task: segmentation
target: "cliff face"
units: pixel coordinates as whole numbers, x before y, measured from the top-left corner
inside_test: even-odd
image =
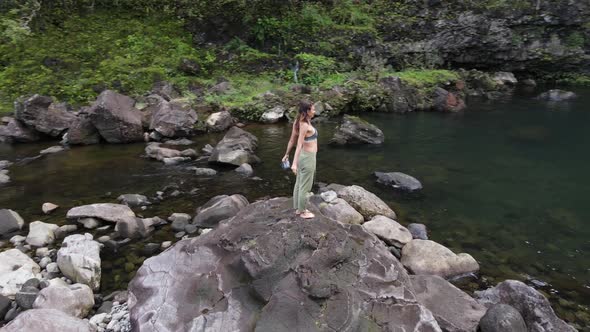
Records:
[[[514,1],[509,3],[501,1],[483,1],[479,4],[460,1],[413,1],[403,12],[403,16],[393,17],[380,23],[378,29],[383,42],[375,44],[377,52],[387,59],[388,63],[396,65],[426,64],[521,72],[547,71],[572,71],[588,74],[590,70],[590,1]]]

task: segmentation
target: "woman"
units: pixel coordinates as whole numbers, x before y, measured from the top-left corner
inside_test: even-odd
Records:
[[[290,151],[295,143],[296,149],[291,169],[296,175],[296,181],[293,193],[293,198],[294,208],[296,209],[295,213],[305,219],[309,219],[316,216],[306,209],[307,194],[312,188],[316,166],[317,140],[317,131],[311,124],[311,120],[315,114],[314,105],[308,101],[301,101],[299,108],[299,112],[298,116],[294,122],[291,135],[283,161],[288,160]]]

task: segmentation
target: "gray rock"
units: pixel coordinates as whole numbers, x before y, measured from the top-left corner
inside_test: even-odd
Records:
[[[149,129],[154,130],[163,136],[171,138],[176,137],[187,137],[192,136],[195,132],[195,125],[198,119],[197,113],[187,104],[185,104],[179,101],[167,101],[163,98],[153,95],[148,98],[150,102],[149,108],[153,108]]]
[[[377,176],[377,182],[397,189],[410,192],[416,191],[422,189],[422,185],[420,181],[413,177],[409,175],[399,172],[384,173],[382,172],[374,172],[375,176]]]
[[[55,204],[47,202],[42,205],[42,210],[44,214],[49,214],[54,211],[58,208],[59,208],[59,206]]]
[[[195,143],[194,141],[184,138],[179,138],[181,139],[171,140],[166,140],[163,144],[176,146],[179,145],[191,145]]]
[[[261,115],[260,120],[261,122],[266,123],[275,123],[279,121],[284,117],[286,110],[284,106],[279,105],[272,108],[272,109],[268,110]]]
[[[0,170],[6,169],[7,168],[11,166],[12,164],[13,163],[7,160],[0,160]]]
[[[461,98],[454,93],[439,87],[436,87],[434,91],[432,99],[434,104],[432,108],[436,111],[443,112],[458,112],[464,110],[466,106],[462,98]]]
[[[146,256],[151,256],[157,252],[160,248],[160,244],[158,243],[148,243],[143,247],[142,252],[142,254]]]
[[[507,280],[500,283],[494,287],[483,291],[475,291],[475,298],[482,304],[489,306],[500,303],[509,305],[515,308],[523,317],[529,332],[560,331],[560,332],[577,331],[575,329],[556,316],[548,300],[540,293],[534,289],[519,281],[513,280]]]
[[[364,219],[362,215],[351,206],[344,200],[339,198],[336,198],[329,203],[321,202],[316,202],[316,200],[312,199],[312,202],[316,203],[322,215],[333,220],[348,224],[355,224],[359,225],[363,223]]]
[[[411,234],[414,239],[428,240],[428,234],[426,226],[424,224],[416,223],[411,223],[407,227]]]
[[[94,298],[91,288],[84,284],[74,284],[69,286],[50,286],[41,290],[33,305],[34,309],[56,309],[75,317],[82,318],[86,317],[94,305]]]
[[[179,164],[183,162],[189,161],[192,159],[188,157],[174,157],[172,158],[164,158],[163,161],[165,165],[175,165]]]
[[[40,151],[40,153],[41,155],[52,154],[61,152],[65,150],[64,147],[60,146],[53,146],[46,149]]]
[[[131,218],[126,220],[117,222],[115,227],[115,231],[119,236],[119,237],[132,239],[143,238],[149,235],[155,230],[154,223],[158,221],[151,218],[142,219],[140,218]]]
[[[171,226],[172,230],[176,232],[183,231],[187,225],[191,220],[191,216],[187,214],[183,214],[175,213],[168,219],[172,221],[172,222]]]
[[[147,197],[143,195],[135,194],[123,194],[118,197],[118,201],[123,204],[125,204],[131,207],[134,207],[147,205],[151,204]]]
[[[244,176],[248,177],[252,176],[254,172],[251,165],[247,163],[244,163],[234,170],[238,173]]]
[[[11,307],[11,300],[7,297],[3,295],[0,295],[0,320],[2,320],[5,316],[8,311]]]
[[[165,81],[159,81],[153,84],[152,93],[157,96],[149,96],[152,97],[161,97],[168,101],[177,98],[181,97],[181,93],[172,83]]]
[[[9,171],[7,170],[0,170],[0,184],[6,184],[10,182],[10,177],[8,175]]]
[[[213,152],[214,148],[214,147],[209,144],[206,144],[205,147],[202,148],[202,152],[209,155]]]
[[[44,257],[39,261],[39,265],[41,269],[45,269],[47,265],[51,263],[52,261],[50,257]]]
[[[195,174],[198,176],[213,176],[217,174],[217,171],[213,169],[209,168],[195,168]]]
[[[223,195],[215,196],[202,206],[197,209],[193,221],[194,224],[200,227],[212,227],[217,225],[221,221],[233,217],[243,208],[249,204],[247,200],[244,196],[237,194],[229,196]]]
[[[54,231],[55,238],[58,239],[63,239],[69,233],[75,232],[77,230],[77,226],[75,225],[63,225]]]
[[[78,219],[78,223],[82,224],[86,229],[94,229],[100,226],[101,225],[100,220],[97,220],[99,219],[88,217],[90,218],[82,218]]]
[[[4,318],[4,321],[9,322],[13,320],[21,313],[21,309],[16,305],[16,302],[14,302],[14,306],[10,309],[8,311]]]
[[[22,123],[16,119],[12,119],[9,123],[3,126],[0,126],[0,142],[15,143],[28,143],[37,141],[41,138],[39,134],[34,130],[27,127]]]
[[[73,145],[86,145],[99,144],[101,137],[98,131],[92,122],[88,114],[84,113],[79,115],[73,120],[67,133],[67,143]]]
[[[223,81],[218,83],[209,89],[210,92],[219,95],[224,94],[229,90],[231,89],[231,83],[227,81]]]
[[[111,312],[113,306],[113,302],[111,301],[103,301],[103,302],[99,308],[96,313],[98,314],[107,313],[107,314]]]
[[[61,272],[57,263],[49,263],[46,267],[47,272],[55,274],[57,274],[61,273]]]
[[[110,236],[109,236],[106,235],[102,236],[96,239],[100,243],[104,243],[110,240],[111,240]]]
[[[338,197],[336,192],[332,190],[327,191],[323,192],[320,195],[323,200],[328,203],[330,203],[337,199]]]
[[[19,315],[10,323],[3,328],[3,332],[43,331],[77,332],[94,332],[97,330],[86,321],[66,314],[59,310],[53,309],[31,309],[33,310],[28,310]]]
[[[512,72],[495,72],[492,78],[497,84],[502,85],[507,85],[512,86],[517,85],[518,81]]]
[[[366,221],[377,215],[382,215],[392,219],[396,218],[395,212],[390,208],[378,197],[374,194],[357,185],[352,185],[338,190],[337,193],[339,197],[343,199],[355,209],[362,214]]]
[[[172,242],[170,241],[164,241],[163,243],[162,241],[161,248],[161,249],[165,249],[169,248],[172,244]]]
[[[33,308],[33,304],[39,293],[39,289],[38,289],[34,287],[26,286],[28,287],[23,287],[20,291],[16,293],[15,299],[20,308],[27,310]]]
[[[28,280],[32,278],[41,278],[39,265],[36,263],[28,256],[17,249],[10,249],[0,253],[0,295],[1,295],[13,298],[20,289],[23,284]]]
[[[260,162],[260,159],[254,154],[258,145],[258,141],[255,136],[237,127],[232,127],[226,134],[223,139],[219,142],[213,151],[209,159],[209,163],[223,163],[238,166],[242,165],[244,163],[254,164]]]
[[[198,229],[195,225],[189,224],[185,226],[184,230],[186,233],[187,234],[193,234],[197,232],[198,230]]]
[[[482,332],[527,332],[527,328],[524,320],[521,314],[513,307],[509,305],[500,303],[491,306],[479,322],[479,330]]]
[[[12,237],[11,237],[9,241],[11,243],[16,247],[17,246],[22,245],[22,244],[26,239],[26,237],[20,235],[16,235]]]
[[[120,221],[124,221],[130,218],[134,218],[135,214],[128,206],[119,204],[105,203],[97,203],[99,204],[94,204],[75,207],[71,209],[67,212],[67,219],[73,219],[89,217],[98,218],[110,222],[116,223]]]
[[[86,235],[78,234],[71,235],[65,238],[57,254],[57,263],[61,272],[68,278],[76,282],[88,285],[91,289],[96,290],[100,287],[101,271],[100,244],[94,240],[91,235],[86,233]]]
[[[339,126],[337,127],[333,137],[330,142],[332,144],[342,145],[349,144],[382,144],[384,141],[384,137],[383,133],[379,128],[355,116],[344,115],[343,119]]]
[[[553,89],[543,93],[536,97],[537,99],[557,102],[569,100],[577,98],[576,94],[570,91],[566,91],[557,89]]]
[[[418,275],[436,275],[445,278],[449,278],[479,271],[479,265],[471,255],[463,253],[457,255],[447,248],[433,241],[416,239],[411,241],[403,247],[401,263],[412,273]]]
[[[34,95],[28,98],[20,99],[15,102],[15,117],[20,121],[29,127],[33,128],[37,131],[53,137],[59,137],[67,130],[72,122],[75,118],[75,114],[69,111],[66,103],[53,103],[51,97]]]
[[[29,224],[29,232],[25,241],[32,246],[37,247],[41,247],[45,246],[54,242],[55,238],[54,231],[60,227],[54,224],[44,223],[40,221],[35,221]]]
[[[173,158],[182,156],[182,151],[174,149],[167,148],[161,147],[160,143],[150,143],[146,146],[145,151],[146,155],[150,158],[162,161],[167,158]]]
[[[440,277],[436,276],[426,276],[422,275],[418,276],[411,275],[410,278],[418,302],[431,311],[443,331],[469,332],[476,331],[479,321],[486,312],[486,308],[478,303],[467,294]]]
[[[386,217],[378,215],[374,217],[369,221],[365,222],[363,226],[367,231],[375,235],[390,245],[393,245],[401,248],[412,240],[412,235],[407,229],[394,220]]]
[[[4,236],[10,233],[21,230],[24,224],[24,221],[17,212],[9,209],[0,209],[0,236]]]
[[[400,263],[390,254],[382,243],[358,226],[341,224],[319,216],[312,223],[285,212],[291,209],[291,199],[279,198],[254,203],[243,209],[229,222],[223,224],[206,235],[181,241],[159,255],[146,260],[129,285],[129,298],[130,320],[136,330],[151,331],[165,325],[167,330],[255,331],[349,331],[362,330],[441,331],[431,313],[416,301],[409,278]],[[177,314],[152,314],[164,307]],[[241,262],[239,268],[234,268],[233,262]]]
[[[92,123],[97,129],[101,136],[109,143],[122,143],[139,142],[143,140],[143,129],[141,119],[141,112],[134,107],[135,101],[129,97],[122,95],[110,90],[105,90],[99,95],[89,111],[90,118]]]
[[[222,111],[211,114],[206,121],[206,125],[208,130],[214,132],[221,132],[226,130],[233,125],[233,120],[230,111]]]

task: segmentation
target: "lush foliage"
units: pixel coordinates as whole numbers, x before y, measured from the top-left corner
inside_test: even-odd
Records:
[[[181,86],[187,86],[189,78],[178,70],[180,59],[190,59],[199,64],[206,71],[208,67],[215,59],[215,55],[206,50],[197,50],[191,46],[189,35],[183,31],[181,21],[154,16],[150,18],[140,19],[130,16],[113,17],[109,14],[96,14],[91,17],[73,17],[63,22],[62,26],[52,26],[43,33],[39,33],[18,42],[0,45],[0,91],[4,100],[13,100],[21,94],[36,93],[51,95],[70,102],[85,102],[95,97],[97,92],[104,88],[113,88],[127,93],[138,94],[148,91],[155,80],[169,80]]]

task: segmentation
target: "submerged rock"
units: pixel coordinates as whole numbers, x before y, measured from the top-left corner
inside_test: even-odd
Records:
[[[53,146],[46,149],[40,151],[40,153],[41,155],[52,154],[64,151],[65,149],[64,147],[60,146]]]
[[[6,184],[10,182],[10,177],[8,175],[9,171],[7,170],[0,170],[0,184]]]
[[[379,128],[355,116],[344,115],[342,122],[337,128],[335,133],[330,143],[339,145],[352,144],[382,144],[384,141],[384,137],[383,133]]]
[[[548,300],[540,293],[534,289],[519,281],[513,280],[507,280],[494,287],[483,291],[475,291],[475,298],[481,303],[489,306],[500,303],[506,304],[512,306],[521,314],[524,319],[529,332],[541,332],[548,331],[573,332],[577,330],[575,329],[556,316]]]
[[[557,89],[554,89],[547,91],[537,96],[536,99],[551,101],[564,101],[573,99],[577,98],[577,96],[574,92],[561,90]]]
[[[461,98],[454,93],[439,87],[434,90],[433,102],[434,101],[433,109],[436,111],[445,112],[458,112],[464,110],[466,106],[462,98]]]
[[[230,221],[200,237],[183,240],[159,255],[146,260],[129,285],[129,303],[131,323],[137,330],[146,331],[169,330],[201,331],[210,330],[238,331],[322,331],[326,330],[339,331],[375,330],[394,331],[441,331],[431,312],[418,303],[413,293],[411,283],[404,269],[381,242],[358,226],[341,224],[319,216],[311,222],[296,217],[292,212],[290,199],[279,198],[254,203],[242,210]]]
[[[142,206],[151,204],[147,197],[143,195],[135,194],[122,194],[124,195],[120,195],[117,199],[119,202],[131,207]]]
[[[413,177],[409,175],[399,172],[392,172],[388,173],[380,172],[373,172],[377,178],[377,182],[397,189],[410,192],[416,191],[422,189],[422,185],[420,181]]]
[[[479,265],[471,255],[463,253],[457,255],[447,248],[433,241],[416,239],[411,241],[403,247],[401,262],[408,270],[417,275],[437,275],[445,278],[449,278],[469,273],[473,273],[479,271]]]

